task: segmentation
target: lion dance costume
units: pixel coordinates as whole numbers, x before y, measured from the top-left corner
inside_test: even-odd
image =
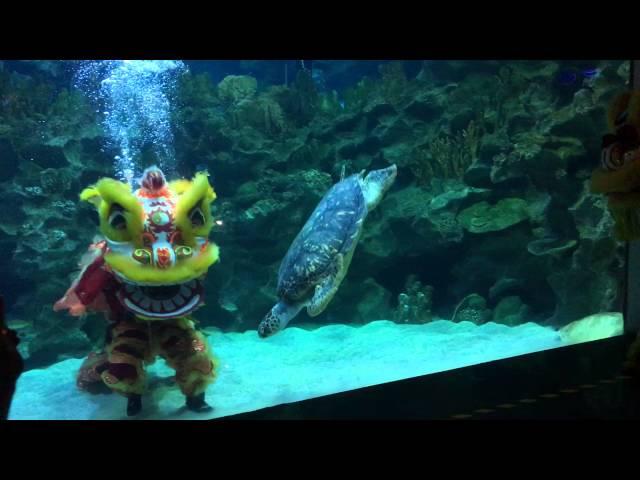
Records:
[[[623,241],[631,241],[640,239],[640,90],[623,93],[613,101],[608,112],[609,133],[602,138],[601,165],[592,173],[591,184],[591,192],[605,194],[608,199],[608,208],[615,222],[614,233],[617,239]],[[625,367],[628,372],[640,375],[640,335],[630,349]]]
[[[92,311],[104,311],[109,321],[105,351],[91,353],[80,369],[77,381],[79,388],[90,391],[105,384],[109,389],[128,397],[127,415],[136,415],[141,409],[145,383],[145,364],[151,364],[159,354],[174,371],[176,382],[184,395],[188,409],[199,411],[210,408],[205,401],[205,389],[215,379],[216,363],[204,336],[196,330],[190,314],[203,304],[203,279],[209,267],[218,260],[218,247],[207,239],[213,225],[210,206],[216,196],[205,173],[199,173],[191,180],[178,180],[168,183],[160,169],[153,166],[144,172],[135,191],[127,184],[106,177],[82,191],[80,198],[93,204],[99,213],[101,234],[105,237],[90,246],[89,251],[81,263],[83,269],[63,298],[55,304],[54,310],[67,309],[71,315],[79,316]]]

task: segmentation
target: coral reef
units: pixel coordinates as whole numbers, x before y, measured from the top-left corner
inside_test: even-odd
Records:
[[[416,177],[418,183],[426,184],[433,178],[462,178],[466,171],[477,157],[479,144],[479,132],[472,120],[466,129],[462,130],[455,137],[443,136],[439,137],[432,141],[424,148],[417,150],[415,162],[411,166],[412,171]]]
[[[465,321],[480,325],[487,322],[491,318],[492,312],[487,307],[487,302],[480,294],[472,293],[464,298],[457,306],[454,312],[452,319],[453,322],[461,322]]]
[[[499,231],[520,223],[528,218],[527,201],[516,198],[505,198],[498,202],[493,206],[484,201],[473,205],[458,214],[458,220],[466,230],[472,233],[483,233]]]
[[[219,98],[223,103],[231,105],[236,105],[249,100],[254,96],[257,88],[257,83],[256,79],[250,76],[245,76],[229,75],[222,80],[218,85],[218,94]]]
[[[398,295],[398,304],[394,316],[394,321],[398,323],[425,323],[430,322],[433,318],[431,309],[432,307],[433,287],[428,285],[424,286],[414,275],[410,275],[407,279],[404,292]]]
[[[493,311],[492,322],[503,324],[510,326],[515,326],[527,322],[529,317],[529,307],[523,303],[519,296],[507,296],[502,298]]]

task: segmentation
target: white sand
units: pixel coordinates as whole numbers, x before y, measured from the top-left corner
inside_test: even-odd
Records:
[[[491,323],[478,326],[468,322],[456,323],[441,320],[422,325],[401,325],[388,321],[375,321],[361,327],[331,325],[312,330],[290,327],[270,339],[260,339],[254,330],[240,334],[208,331],[209,340],[221,362],[218,380],[207,390],[207,400],[215,409],[209,413],[198,414],[184,410],[184,398],[169,379],[173,372],[160,360],[149,368],[149,391],[143,399],[143,411],[136,419],[202,419],[219,417],[367,386],[466,366],[567,345],[579,341],[574,333],[569,340],[555,330],[532,323],[512,327]],[[79,391],[74,384],[82,359],[69,359],[43,369],[27,371],[20,379],[10,413],[10,419],[125,419],[126,399],[114,394],[92,395]],[[605,325],[601,338],[622,332],[622,316],[618,314],[602,314],[598,322],[589,316],[588,340],[598,338],[593,329],[594,324]]]

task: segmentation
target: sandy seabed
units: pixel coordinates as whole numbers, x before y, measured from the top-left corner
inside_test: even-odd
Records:
[[[199,414],[184,409],[184,398],[171,379],[173,372],[161,359],[149,367],[148,391],[143,400],[143,411],[136,419],[202,419],[215,418],[363,387],[462,367],[611,336],[622,332],[622,316],[618,314],[599,314],[573,323],[568,330],[558,331],[532,322],[514,327],[491,323],[478,326],[469,322],[454,323],[444,319],[421,325],[397,324],[386,320],[374,321],[363,326],[329,325],[310,330],[291,327],[268,339],[260,339],[255,331],[240,333],[223,333],[214,329],[204,329],[220,362],[217,381],[207,389],[207,401],[214,407],[212,411]],[[37,420],[127,419],[125,398],[114,394],[93,395],[77,390],[75,377],[83,359],[69,359],[42,369],[29,370],[19,380],[9,418]]]

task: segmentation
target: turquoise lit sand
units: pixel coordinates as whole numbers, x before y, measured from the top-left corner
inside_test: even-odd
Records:
[[[468,322],[455,323],[441,320],[422,325],[402,325],[387,321],[376,321],[360,327],[330,325],[311,330],[292,327],[269,339],[260,339],[255,331],[240,333],[224,333],[214,330],[207,331],[211,343],[220,360],[219,379],[207,390],[207,397],[214,410],[205,414],[196,414],[183,409],[184,398],[170,380],[172,372],[161,360],[149,367],[149,393],[144,397],[143,412],[137,419],[202,419],[215,418],[372,385],[466,366],[567,345],[575,342],[608,337],[622,332],[622,317],[618,314],[603,314],[575,322],[570,329],[562,332],[533,323],[512,327],[491,323],[478,326]],[[75,376],[82,359],[69,359],[43,369],[28,371],[20,378],[9,419],[79,420],[84,419],[125,419],[125,399],[113,394],[92,395],[78,391],[75,385]]]

